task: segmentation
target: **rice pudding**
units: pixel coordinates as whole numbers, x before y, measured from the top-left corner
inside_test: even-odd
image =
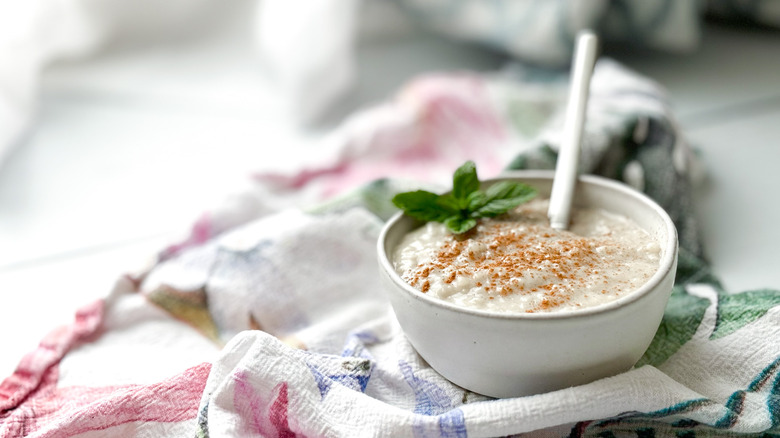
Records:
[[[481,220],[475,229],[463,236],[453,235],[442,223],[429,222],[405,236],[395,251],[393,261],[395,270],[407,283],[424,293],[463,307],[507,313],[565,312],[609,302],[632,292],[648,281],[659,268],[661,249],[659,243],[630,219],[599,209],[573,209],[569,231],[552,230],[547,217],[549,199],[535,199],[499,217]]]

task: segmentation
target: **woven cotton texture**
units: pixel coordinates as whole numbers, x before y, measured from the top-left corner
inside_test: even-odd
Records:
[[[677,283],[656,337],[634,370],[585,385],[522,398],[494,400],[454,386],[427,365],[406,340],[379,285],[375,243],[384,220],[395,211],[389,201],[393,194],[413,187],[440,187],[465,159],[476,160],[482,178],[493,176],[505,168],[549,168],[554,167],[566,75],[515,67],[494,75],[459,74],[422,77],[406,86],[395,100],[353,116],[331,138],[338,146],[332,160],[296,175],[256,175],[256,189],[227,200],[223,206],[205,213],[186,240],[161,251],[156,263],[144,272],[120,278],[114,291],[105,299],[84,308],[73,325],[52,333],[0,387],[0,436],[262,437],[337,436],[485,437],[514,435],[555,437],[780,435],[780,293],[772,289],[727,294],[707,266],[692,209],[691,186],[697,166],[664,102],[662,91],[653,83],[605,59],[595,70],[581,170],[625,181],[657,199],[679,226],[681,249]]]

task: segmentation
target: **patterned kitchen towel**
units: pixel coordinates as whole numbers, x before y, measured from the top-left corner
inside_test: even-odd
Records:
[[[330,161],[313,164],[294,175],[255,175],[255,188],[230,199],[198,220],[189,238],[164,250],[150,269],[121,278],[110,296],[83,309],[74,325],[55,332],[22,361],[16,373],[0,384],[0,437],[123,436],[272,437],[369,436],[456,437],[517,436],[545,437],[780,436],[780,292],[770,289],[727,294],[707,267],[691,208],[691,181],[696,165],[656,85],[606,59],[595,70],[581,170],[621,179],[653,196],[670,212],[680,231],[682,249],[677,282],[659,330],[639,364],[628,372],[585,385],[527,397],[496,400],[458,388],[431,369],[407,342],[379,286],[375,244],[382,222],[394,211],[388,199],[396,192],[414,187],[446,185],[452,170],[466,159],[475,159],[484,178],[508,168],[545,168],[554,164],[567,77],[560,73],[516,67],[495,75],[433,75],[413,81],[394,101],[356,115],[328,140],[334,153]],[[323,198],[312,208],[285,208]]]
[[[638,367],[626,373],[586,385],[529,397],[495,400],[459,388],[438,375],[414,352],[384,301],[375,272],[373,253],[380,221],[358,208],[337,213],[307,214],[287,212],[234,230],[201,248],[200,260],[209,259],[212,274],[199,289],[245,291],[241,296],[255,296],[249,306],[239,301],[227,316],[215,313],[214,321],[259,325],[263,330],[243,331],[233,336],[234,326],[224,328],[230,340],[212,367],[201,404],[197,427],[202,436],[502,436],[530,432],[537,436],[698,436],[780,432],[780,295],[774,291],[756,291],[724,296],[707,283],[679,286],[672,297],[660,330]],[[151,287],[164,283],[162,278],[155,277]]]
[[[576,35],[581,29],[593,29],[604,41],[671,52],[691,52],[700,46],[705,17],[715,17],[724,21],[733,21],[745,25],[757,25],[777,28],[780,24],[780,9],[773,0],[705,0],[699,1],[647,0],[642,1],[570,0],[553,2],[533,0],[493,0],[488,2],[480,0],[396,0],[409,15],[422,25],[436,32],[459,39],[474,42],[509,54],[518,59],[543,65],[569,65]]]

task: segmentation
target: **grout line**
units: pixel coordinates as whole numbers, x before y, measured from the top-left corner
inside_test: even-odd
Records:
[[[0,265],[0,273],[4,273],[27,268],[59,262],[64,260],[87,256],[122,248],[141,243],[155,240],[165,236],[171,236],[174,234],[166,231],[161,233],[119,241],[100,244],[45,255],[24,260],[16,261]],[[156,250],[162,250],[161,247]]]
[[[749,117],[777,111],[780,111],[780,95],[775,95],[757,99],[730,104],[706,110],[702,110],[692,114],[678,116],[680,123],[687,129],[698,129],[725,122],[733,121]]]

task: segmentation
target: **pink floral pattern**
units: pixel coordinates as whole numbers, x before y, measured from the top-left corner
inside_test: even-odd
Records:
[[[288,382],[278,383],[269,394],[265,394],[253,387],[250,381],[250,375],[242,371],[237,371],[234,376],[235,385],[234,400],[234,407],[239,415],[243,420],[241,436],[259,436],[271,438],[294,438],[299,436],[290,429],[288,422]]]

